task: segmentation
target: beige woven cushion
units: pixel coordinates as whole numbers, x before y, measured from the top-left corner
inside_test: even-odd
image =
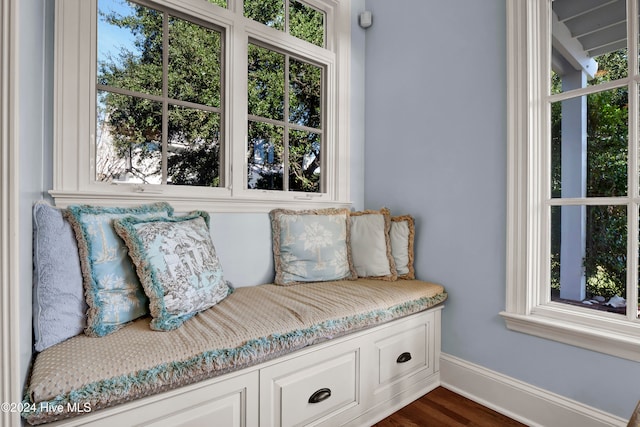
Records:
[[[306,284],[287,287],[272,285],[239,288],[222,302],[187,321],[178,329],[167,332],[151,331],[148,318],[142,318],[108,336],[96,338],[81,335],[49,348],[38,355],[34,363],[27,400],[36,403],[48,401],[53,403],[90,402],[93,410],[166,390],[255,364],[322,340],[385,322],[426,309],[445,300],[446,294],[441,286],[420,281],[382,282],[378,280],[360,279],[356,281],[342,281]],[[37,413],[24,414],[29,422],[37,423],[74,415]]]

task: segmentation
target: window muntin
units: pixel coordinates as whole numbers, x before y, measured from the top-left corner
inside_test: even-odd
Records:
[[[174,16],[168,12],[134,3],[115,0],[98,0],[98,36],[97,101],[96,176],[96,181],[150,184],[169,184],[218,187],[222,184],[222,168],[223,134],[221,130],[222,114],[222,73],[223,35],[221,31]]]

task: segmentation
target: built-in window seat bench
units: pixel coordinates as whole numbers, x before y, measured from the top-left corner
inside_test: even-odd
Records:
[[[269,426],[366,424],[380,419],[439,385],[440,311],[447,295],[442,286],[417,280],[388,281],[359,279],[288,286],[265,285],[239,288],[220,303],[188,320],[179,328],[165,333],[149,329],[149,317],[142,318],[101,339],[79,335],[45,350],[36,356],[24,404],[31,408],[23,414],[29,423],[36,424],[62,420],[51,425],[154,425]]]
[[[379,420],[439,385],[440,325],[442,302],[448,297],[442,286],[415,279],[413,264],[414,225],[411,216],[391,217],[389,210],[353,212],[341,208],[298,211],[275,209],[270,214],[274,269],[273,284],[234,287],[226,279],[212,239],[209,214],[200,210],[177,216],[166,202],[121,209],[77,204],[61,210],[39,202],[34,207],[34,358],[24,396],[22,415],[29,424],[116,426],[237,426],[366,425]]]

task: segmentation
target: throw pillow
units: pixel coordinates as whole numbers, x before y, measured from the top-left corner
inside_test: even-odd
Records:
[[[166,331],[178,328],[182,323],[196,314],[215,305],[231,293],[231,289],[224,280],[222,269],[213,244],[209,228],[209,215],[204,212],[195,212],[183,217],[141,219],[131,217],[113,221],[116,231],[126,243],[144,289],[150,301],[150,309],[152,317],[151,328],[155,330]]]
[[[389,233],[391,224],[389,210],[384,208],[379,211],[371,210],[350,213],[351,229],[350,243],[354,266],[359,277],[379,279],[392,281],[397,279],[395,263],[392,253]]]
[[[356,279],[357,275],[352,263],[349,242],[350,228],[349,213],[348,209],[327,209],[298,211],[281,209],[274,209],[270,214],[272,229],[274,260],[276,273],[275,283],[279,285],[289,285],[306,282],[338,280],[345,279]]]
[[[391,223],[390,236],[392,253],[394,258],[399,279],[415,279],[414,262],[414,238],[415,234],[414,219],[410,215],[391,217]]]
[[[127,247],[124,242],[116,233],[112,225],[113,220],[131,216],[140,218],[167,217],[173,214],[173,209],[166,202],[132,208],[113,208],[82,205],[68,206],[66,216],[74,230],[78,246],[84,282],[86,300],[88,305],[86,334],[90,336],[103,336],[115,331],[125,324],[148,313],[148,300],[142,288],[128,254]]]
[[[69,223],[63,218],[63,210],[54,207],[45,202],[37,202],[33,208],[33,323],[35,343],[35,350],[39,352],[49,347],[81,333],[85,329],[87,305],[84,296],[83,281],[75,236]]]

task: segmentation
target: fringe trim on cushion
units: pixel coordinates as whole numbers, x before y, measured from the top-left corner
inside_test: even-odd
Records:
[[[207,379],[263,362],[316,343],[324,339],[330,339],[380,324],[422,311],[441,303],[447,299],[447,292],[431,297],[425,297],[400,304],[389,308],[327,321],[307,328],[250,340],[240,347],[207,351],[186,360],[169,362],[147,370],[94,382],[48,401],[34,403],[29,390],[23,401],[25,410],[21,414],[30,424],[35,425],[80,415],[70,409],[89,404],[92,412],[96,410]],[[52,408],[58,408],[62,411],[46,411]]]

